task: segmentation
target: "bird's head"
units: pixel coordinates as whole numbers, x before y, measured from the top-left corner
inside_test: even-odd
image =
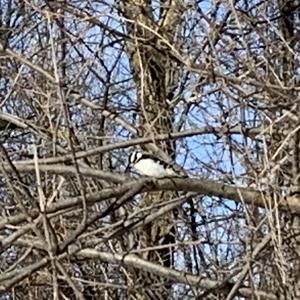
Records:
[[[138,151],[133,151],[129,156],[128,162],[127,166],[125,170],[125,173],[127,173],[130,168],[142,157],[142,153]]]
[[[131,166],[135,164],[135,163],[139,161],[139,160],[142,156],[142,153],[138,151],[135,151],[131,153],[129,157],[129,165],[131,165]]]

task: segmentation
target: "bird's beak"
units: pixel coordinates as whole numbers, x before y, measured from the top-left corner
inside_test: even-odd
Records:
[[[131,168],[129,161],[125,169],[125,173],[128,173]]]

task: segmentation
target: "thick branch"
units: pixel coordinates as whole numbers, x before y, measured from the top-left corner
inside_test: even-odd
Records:
[[[184,131],[180,132],[176,132],[164,134],[160,134],[154,137],[146,137],[138,138],[126,141],[93,148],[93,149],[85,151],[80,151],[76,153],[75,157],[79,159],[117,149],[127,148],[131,146],[140,145],[155,142],[170,140],[176,140],[182,138],[190,137],[198,135],[209,134],[224,134],[224,129],[220,127],[215,127],[207,126],[205,127],[197,128]],[[247,136],[253,137],[261,133],[262,128],[245,128],[240,126],[237,126],[225,132],[231,134],[238,134],[247,133]],[[69,154],[62,156],[58,157],[54,157],[43,159],[39,159],[39,164],[52,164],[71,161],[73,155]],[[34,160],[26,160],[22,161],[16,161],[14,166],[29,164],[34,164]]]
[[[224,184],[224,183],[216,181],[203,179],[177,178],[154,180],[143,178],[139,180],[132,180],[119,186],[115,186],[103,189],[99,192],[87,195],[87,204],[91,205],[97,202],[100,202],[110,198],[119,197],[123,195],[134,186],[143,182],[144,186],[142,192],[161,191],[175,191],[196,192],[203,195],[221,197],[225,199],[229,199],[244,204],[249,204],[269,209],[274,208],[274,203],[273,198],[265,193],[254,190],[254,189],[238,187]],[[300,202],[298,198],[294,197],[286,197],[277,202],[278,209],[291,212],[300,215]],[[47,213],[53,213],[65,209],[81,205],[81,197],[75,197],[53,204],[47,209]],[[15,225],[26,221],[24,214],[20,214],[12,217],[7,217],[0,219],[0,229],[4,229],[7,224]],[[31,212],[31,217],[34,218],[38,216],[39,211],[34,208]]]
[[[82,176],[101,179],[110,181],[114,183],[123,183],[129,179],[122,174],[107,172],[99,170],[96,170],[92,168],[84,167],[79,166],[79,171]],[[55,164],[51,165],[41,164],[39,168],[41,172],[48,172],[53,174],[57,174],[67,176],[71,175],[75,176],[77,171],[75,167],[61,164]],[[29,164],[27,165],[20,164],[16,164],[16,168],[20,173],[25,173],[29,171],[34,171],[35,168],[34,165]]]
[[[83,249],[78,252],[76,256],[90,258],[97,258],[109,263],[116,264],[120,264],[132,267],[141,270],[155,274],[173,281],[177,283],[183,283],[188,285],[195,286],[205,289],[215,289],[224,287],[224,282],[215,281],[202,277],[188,274],[184,272],[177,271],[142,259],[135,255],[131,254],[127,254],[123,255],[104,252],[101,252],[94,249]],[[278,298],[276,296],[270,293],[268,294],[263,292],[257,291],[253,291],[249,288],[244,288],[239,291],[242,296],[246,296],[256,294],[256,296],[264,296],[264,299],[276,300]]]

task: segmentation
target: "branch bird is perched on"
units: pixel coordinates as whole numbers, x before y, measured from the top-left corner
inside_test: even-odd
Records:
[[[144,175],[158,178],[169,177],[186,177],[186,175],[178,166],[178,171],[176,166],[171,164],[151,154],[143,152],[135,151],[129,155],[129,164],[127,169],[133,167],[141,174]]]

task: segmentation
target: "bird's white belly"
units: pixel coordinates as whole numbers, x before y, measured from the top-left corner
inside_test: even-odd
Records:
[[[143,159],[135,164],[134,166],[137,171],[144,175],[154,177],[158,177],[173,176],[177,174],[170,168],[165,168],[160,164],[150,159]]]

